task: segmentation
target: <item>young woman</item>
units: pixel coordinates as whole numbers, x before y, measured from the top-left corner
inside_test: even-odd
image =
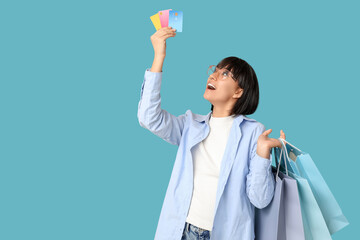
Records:
[[[205,86],[204,98],[211,102],[211,111],[206,115],[195,114],[190,109],[180,116],[175,116],[161,108],[161,101],[160,92],[162,77],[162,67],[166,54],[166,39],[176,35],[176,31],[169,26],[158,30],[150,37],[154,49],[155,55],[151,69],[146,69],[138,106],[138,118],[140,125],[170,143],[178,146],[178,150],[172,173],[161,211],[155,236],[155,240],[207,239],[218,240],[254,240],[254,215],[255,207],[264,208],[270,203],[273,197],[275,183],[271,168],[271,148],[282,146],[279,140],[267,137],[273,129],[265,130],[265,126],[261,123],[244,115],[255,113],[259,100],[259,91],[257,77],[252,67],[245,61],[236,57],[227,57],[215,66],[211,66],[208,70],[209,77]],[[285,140],[285,134],[281,129],[280,137]],[[188,84],[185,79],[181,84]]]

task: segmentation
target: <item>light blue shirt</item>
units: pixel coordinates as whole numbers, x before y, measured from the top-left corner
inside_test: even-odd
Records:
[[[268,159],[259,156],[256,152],[258,136],[265,131],[265,125],[243,115],[237,115],[233,122],[221,164],[216,195],[214,220],[210,240],[254,240],[254,221],[255,207],[264,209],[273,199],[275,182],[271,167],[272,156]],[[141,89],[140,100],[138,104],[138,111],[137,115],[140,125],[169,143],[178,146],[177,154],[161,211],[154,240],[180,240],[182,235],[191,201],[193,188],[193,173],[192,148],[206,138],[209,133],[209,119],[211,111],[206,115],[195,114],[190,109],[180,116],[175,116],[161,108],[161,98],[160,93],[162,77],[162,72],[152,72],[147,67]]]

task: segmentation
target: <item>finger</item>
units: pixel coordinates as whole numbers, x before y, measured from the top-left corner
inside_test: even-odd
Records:
[[[164,28],[161,28],[155,33],[157,37],[161,37],[170,32],[172,32]]]
[[[168,29],[166,30],[165,30],[161,32],[158,33],[161,35],[172,33],[176,33],[176,29]]]
[[[177,34],[167,34],[162,37],[160,38],[164,40],[165,40],[169,38],[169,37],[173,37]]]
[[[172,34],[166,34],[162,36],[159,36],[155,39],[159,40],[164,41],[170,37],[174,37],[176,35]]]
[[[167,38],[173,36],[177,35],[176,34],[176,32],[164,32],[166,33],[162,33],[159,37],[160,38]]]
[[[284,144],[286,144],[286,140],[285,142],[286,137],[284,132],[282,131],[284,130],[280,130],[280,138],[284,139],[283,143],[284,141]]]
[[[176,29],[170,27],[167,27],[159,29],[159,32],[162,33],[171,33],[176,31]]]
[[[282,129],[280,132],[280,137],[285,140],[286,138],[285,134]],[[286,143],[286,141],[283,142]]]
[[[273,138],[269,138],[268,141],[268,146],[270,146],[272,148],[277,147],[282,148],[282,145],[280,140],[278,139]]]
[[[162,27],[158,30],[160,31],[164,31],[172,29],[172,27],[168,26],[166,27]]]
[[[282,129],[281,131],[280,129],[280,137],[284,139],[286,139],[285,134]]]
[[[262,135],[267,136],[272,132],[272,129],[269,129],[265,131],[262,133]]]

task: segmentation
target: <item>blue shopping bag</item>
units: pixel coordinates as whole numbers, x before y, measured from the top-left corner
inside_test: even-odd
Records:
[[[315,198],[308,182],[306,179],[289,172],[289,176],[297,180],[300,200],[301,209],[303,220],[303,224],[305,236],[305,240],[330,240],[332,239],[324,218],[317,202]]]
[[[302,221],[306,240],[330,240],[332,239],[324,218],[307,180],[287,170],[287,166],[289,162],[285,160],[284,163],[285,169],[290,177],[296,180],[298,188],[297,187],[300,200]],[[282,143],[283,147],[281,150],[275,149],[275,161],[278,168],[280,164],[280,169],[283,171],[282,161],[278,161],[278,155],[283,156],[286,152],[282,150],[286,148]]]
[[[298,148],[293,145],[286,140],[284,144],[284,139],[279,138],[283,145],[285,144],[286,150],[285,152],[288,165],[288,170],[297,176],[306,179],[317,202],[327,226],[328,229],[331,235],[340,230],[349,224],[340,207],[325,181],[322,176],[311,157],[309,153],[302,151]],[[280,150],[274,150],[278,152]]]

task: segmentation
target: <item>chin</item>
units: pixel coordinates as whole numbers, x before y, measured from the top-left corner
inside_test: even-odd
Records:
[[[206,91],[203,95],[204,99],[209,100],[207,97]]]
[[[206,96],[206,94],[203,95],[204,99],[205,99],[210,103],[212,104],[211,101],[212,100],[207,97],[209,96]]]

